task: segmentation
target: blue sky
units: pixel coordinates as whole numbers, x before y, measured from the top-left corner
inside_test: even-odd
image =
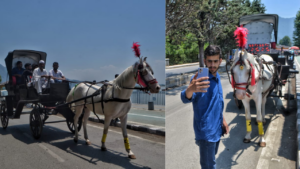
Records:
[[[296,17],[297,12],[300,10],[300,0],[261,0],[261,2],[265,5],[267,10],[265,13],[272,14],[276,14],[280,16],[280,17],[287,18]]]
[[[162,0],[153,0],[149,1],[143,0],[80,0],[53,0],[49,1],[37,0],[1,0],[0,5],[0,64],[4,65],[4,59],[9,51],[16,49],[26,49],[43,51],[47,53],[47,61],[46,70],[51,70],[53,61],[58,61],[63,72],[67,78],[79,80],[109,80],[113,79],[115,74],[120,73],[137,61],[131,48],[133,42],[140,42],[141,56],[148,56],[147,60],[154,70],[155,76],[160,84],[165,84],[165,2]]]

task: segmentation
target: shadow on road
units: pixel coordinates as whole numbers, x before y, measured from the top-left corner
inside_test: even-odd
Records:
[[[99,161],[112,164],[119,166],[123,168],[142,169],[149,169],[150,167],[145,166],[135,163],[127,157],[127,153],[118,152],[111,149],[107,146],[107,151],[101,151],[100,146],[93,144],[89,146],[85,144],[84,140],[79,139],[77,145],[73,140],[73,134],[57,128],[50,126],[44,126],[42,136],[39,140],[35,140],[30,134],[30,137],[24,137],[23,132],[30,133],[29,124],[25,125],[19,125],[9,126],[6,130],[0,129],[0,135],[12,135],[14,138],[27,144],[40,143],[47,143],[60,149],[65,151],[66,153],[71,154],[75,156],[92,164],[97,165],[98,160]],[[119,139],[117,144],[124,146],[121,141],[119,144]],[[25,129],[27,131],[21,131]],[[68,140],[62,140],[66,138]]]
[[[243,154],[245,150],[251,147],[254,147],[254,151],[258,151],[262,149],[257,143],[259,142],[258,132],[258,128],[256,124],[256,108],[255,103],[252,99],[250,102],[250,112],[252,116],[251,120],[252,128],[251,138],[252,138],[250,143],[243,143],[244,136],[246,135],[246,129],[245,112],[244,107],[238,110],[233,97],[233,91],[227,94],[225,99],[229,99],[229,101],[224,112],[233,112],[238,114],[229,124],[230,128],[229,136],[225,138],[222,136],[221,140],[225,147],[225,150],[220,153],[217,159],[217,164],[222,164],[222,168],[231,168],[236,165],[239,165],[237,161]],[[291,121],[296,118],[294,113],[285,119],[285,121],[282,133],[282,137],[277,139],[280,140],[281,138],[280,147],[277,156],[280,156],[286,159],[295,160],[296,152],[290,153],[296,149],[295,144],[290,144],[297,141],[295,127],[296,123]],[[277,101],[282,102],[279,98],[268,98],[265,107],[267,112],[271,112],[268,114],[266,114],[266,123],[264,126],[264,131],[266,132],[271,122],[271,119],[275,114],[270,113],[273,112],[278,113],[275,102],[276,103]],[[278,116],[274,118],[273,117],[272,121],[280,117]],[[281,108],[280,112],[283,112]],[[251,158],[249,156],[249,161]]]

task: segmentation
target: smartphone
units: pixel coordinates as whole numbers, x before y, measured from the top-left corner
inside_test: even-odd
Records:
[[[209,72],[208,68],[203,67],[199,67],[198,70],[198,74],[197,79],[203,77],[208,77],[209,76]],[[207,90],[207,88],[202,89],[205,90]],[[209,80],[205,80],[203,81],[207,81]]]

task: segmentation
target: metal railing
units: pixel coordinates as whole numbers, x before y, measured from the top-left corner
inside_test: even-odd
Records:
[[[165,105],[165,91],[161,91],[158,93],[151,93],[150,95],[145,93],[141,91],[133,91],[131,97],[131,101],[132,103],[143,104],[148,104],[148,102],[153,102],[155,106],[156,105]]]

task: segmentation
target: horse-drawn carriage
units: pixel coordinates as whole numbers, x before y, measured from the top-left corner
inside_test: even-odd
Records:
[[[28,103],[33,103],[34,107],[30,113],[30,127],[34,138],[38,139],[41,135],[42,129],[44,124],[47,119],[49,110],[55,110],[55,114],[59,113],[66,118],[68,127],[75,135],[74,141],[78,143],[78,132],[81,127],[81,122],[84,129],[84,137],[88,145],[90,145],[86,128],[88,119],[91,111],[97,114],[102,114],[105,116],[101,150],[106,151],[105,142],[111,120],[116,118],[120,118],[125,148],[128,153],[129,158],[136,158],[130,148],[126,127],[127,119],[127,115],[131,107],[130,97],[133,90],[137,89],[146,92],[156,93],[160,91],[160,86],[154,76],[154,72],[151,67],[146,61],[147,57],[140,57],[139,43],[134,43],[132,48],[139,59],[131,66],[126,69],[117,77],[112,81],[89,82],[85,81],[80,83],[71,89],[68,83],[47,83],[51,86],[40,95],[33,86],[29,86],[25,84],[16,85],[12,83],[12,75],[11,70],[13,65],[18,61],[22,61],[26,63],[36,64],[41,60],[46,61],[46,53],[42,52],[25,50],[16,50],[9,53],[5,60],[7,69],[9,76],[9,83],[5,84],[5,87],[8,92],[8,96],[0,96],[6,98],[1,104],[1,122],[4,129],[7,127],[9,119],[18,119],[22,113],[24,105]],[[137,83],[142,87],[134,87]],[[101,87],[95,84],[103,84]]]
[[[9,119],[19,119],[22,114],[23,108],[25,104],[32,104],[33,108],[30,114],[30,127],[34,138],[38,139],[41,135],[43,127],[49,115],[51,115],[49,112],[50,108],[59,104],[65,102],[67,96],[70,90],[69,83],[48,83],[48,90],[44,90],[42,94],[38,94],[36,90],[33,85],[28,86],[26,82],[23,84],[18,84],[18,85],[13,82],[12,68],[15,66],[17,61],[21,61],[24,63],[38,64],[40,60],[46,61],[47,54],[45,52],[29,50],[14,50],[13,52],[9,52],[5,60],[5,62],[9,78],[9,82],[4,85],[7,91],[7,95],[0,97],[5,98],[1,103],[1,110],[0,114],[2,127],[5,129],[8,125]],[[53,114],[59,113],[66,118],[67,125],[71,132],[75,132],[73,121],[74,115],[73,111],[66,105],[66,106],[58,108]],[[79,131],[81,127],[81,119],[77,126]]]
[[[238,23],[248,29],[247,44],[246,48],[248,53],[254,54],[255,59],[259,62],[261,62],[261,68],[258,67],[257,69],[269,69],[274,66],[273,75],[273,79],[267,79],[273,81],[273,86],[268,93],[268,97],[284,97],[287,101],[287,112],[291,111],[290,110],[290,103],[295,97],[291,93],[290,78],[294,78],[296,73],[300,73],[295,69],[294,62],[294,54],[287,51],[282,51],[276,50],[276,46],[278,29],[278,15],[274,14],[257,14],[253,15],[249,15],[241,17]],[[231,71],[228,69],[233,66],[234,58],[226,58],[226,69],[229,79],[229,81],[232,85],[232,81],[230,77]],[[262,61],[260,56],[264,54],[271,56],[274,62],[268,63]],[[237,99],[235,95],[236,90],[234,87],[234,94],[233,94],[235,102],[238,108],[241,109],[243,104],[242,101]],[[287,86],[288,93],[283,95],[282,88],[285,84],[289,84]],[[261,78],[267,78],[260,74]],[[271,36],[273,31],[273,37]],[[272,38],[274,42],[271,42]]]

